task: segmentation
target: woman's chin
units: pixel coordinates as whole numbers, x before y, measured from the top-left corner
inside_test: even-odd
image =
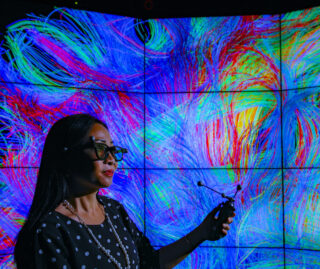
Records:
[[[112,184],[113,180],[113,177],[104,177],[103,179],[99,180],[99,181],[103,188],[104,187],[108,187]]]

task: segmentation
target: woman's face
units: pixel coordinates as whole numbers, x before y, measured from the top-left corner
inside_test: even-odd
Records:
[[[93,147],[89,148],[85,149],[85,151],[93,161],[93,170],[91,176],[90,182],[98,187],[108,187],[112,184],[113,176],[118,165],[113,156],[110,153],[105,160],[97,160],[97,156]],[[88,141],[92,135],[95,139],[95,142],[104,144],[109,147],[113,146],[113,141],[112,141],[108,130],[101,124],[95,123],[91,129],[88,135]]]

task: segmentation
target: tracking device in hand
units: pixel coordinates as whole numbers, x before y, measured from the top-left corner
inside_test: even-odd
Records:
[[[240,190],[242,189],[241,185],[237,185],[237,189],[236,192],[233,197],[228,196],[223,193],[219,192],[214,189],[207,186],[201,181],[198,181],[197,185],[201,187],[202,186],[207,188],[219,194],[224,198],[227,199],[226,201],[221,203],[220,206],[221,207],[218,213],[218,219],[219,225],[222,225],[222,223],[226,223],[228,218],[233,216],[233,212],[235,211],[234,202],[235,197]]]

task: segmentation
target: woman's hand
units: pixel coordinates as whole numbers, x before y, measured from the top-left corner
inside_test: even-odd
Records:
[[[224,215],[219,213],[219,218],[217,217],[216,216],[218,212],[222,210],[222,204],[220,204],[210,212],[199,226],[202,232],[205,241],[206,240],[215,241],[227,235],[227,234],[230,229],[230,225],[233,221],[233,217],[235,216],[234,210],[227,218],[220,215]],[[225,220],[224,220],[220,218],[225,218]]]

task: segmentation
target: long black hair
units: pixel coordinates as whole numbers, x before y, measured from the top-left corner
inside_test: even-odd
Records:
[[[65,199],[70,197],[70,190],[69,186],[70,180],[70,172],[76,169],[89,169],[87,163],[83,164],[85,161],[85,155],[76,150],[86,143],[85,139],[88,133],[94,124],[98,123],[102,125],[107,129],[106,124],[94,117],[88,114],[77,114],[65,117],[57,121],[51,128],[47,136],[43,150],[34,196],[26,221],[19,233],[17,237],[14,253],[14,257],[18,268],[31,268],[31,262],[32,252],[29,256],[26,251],[32,251],[32,237],[36,225],[42,216],[53,210]]]

